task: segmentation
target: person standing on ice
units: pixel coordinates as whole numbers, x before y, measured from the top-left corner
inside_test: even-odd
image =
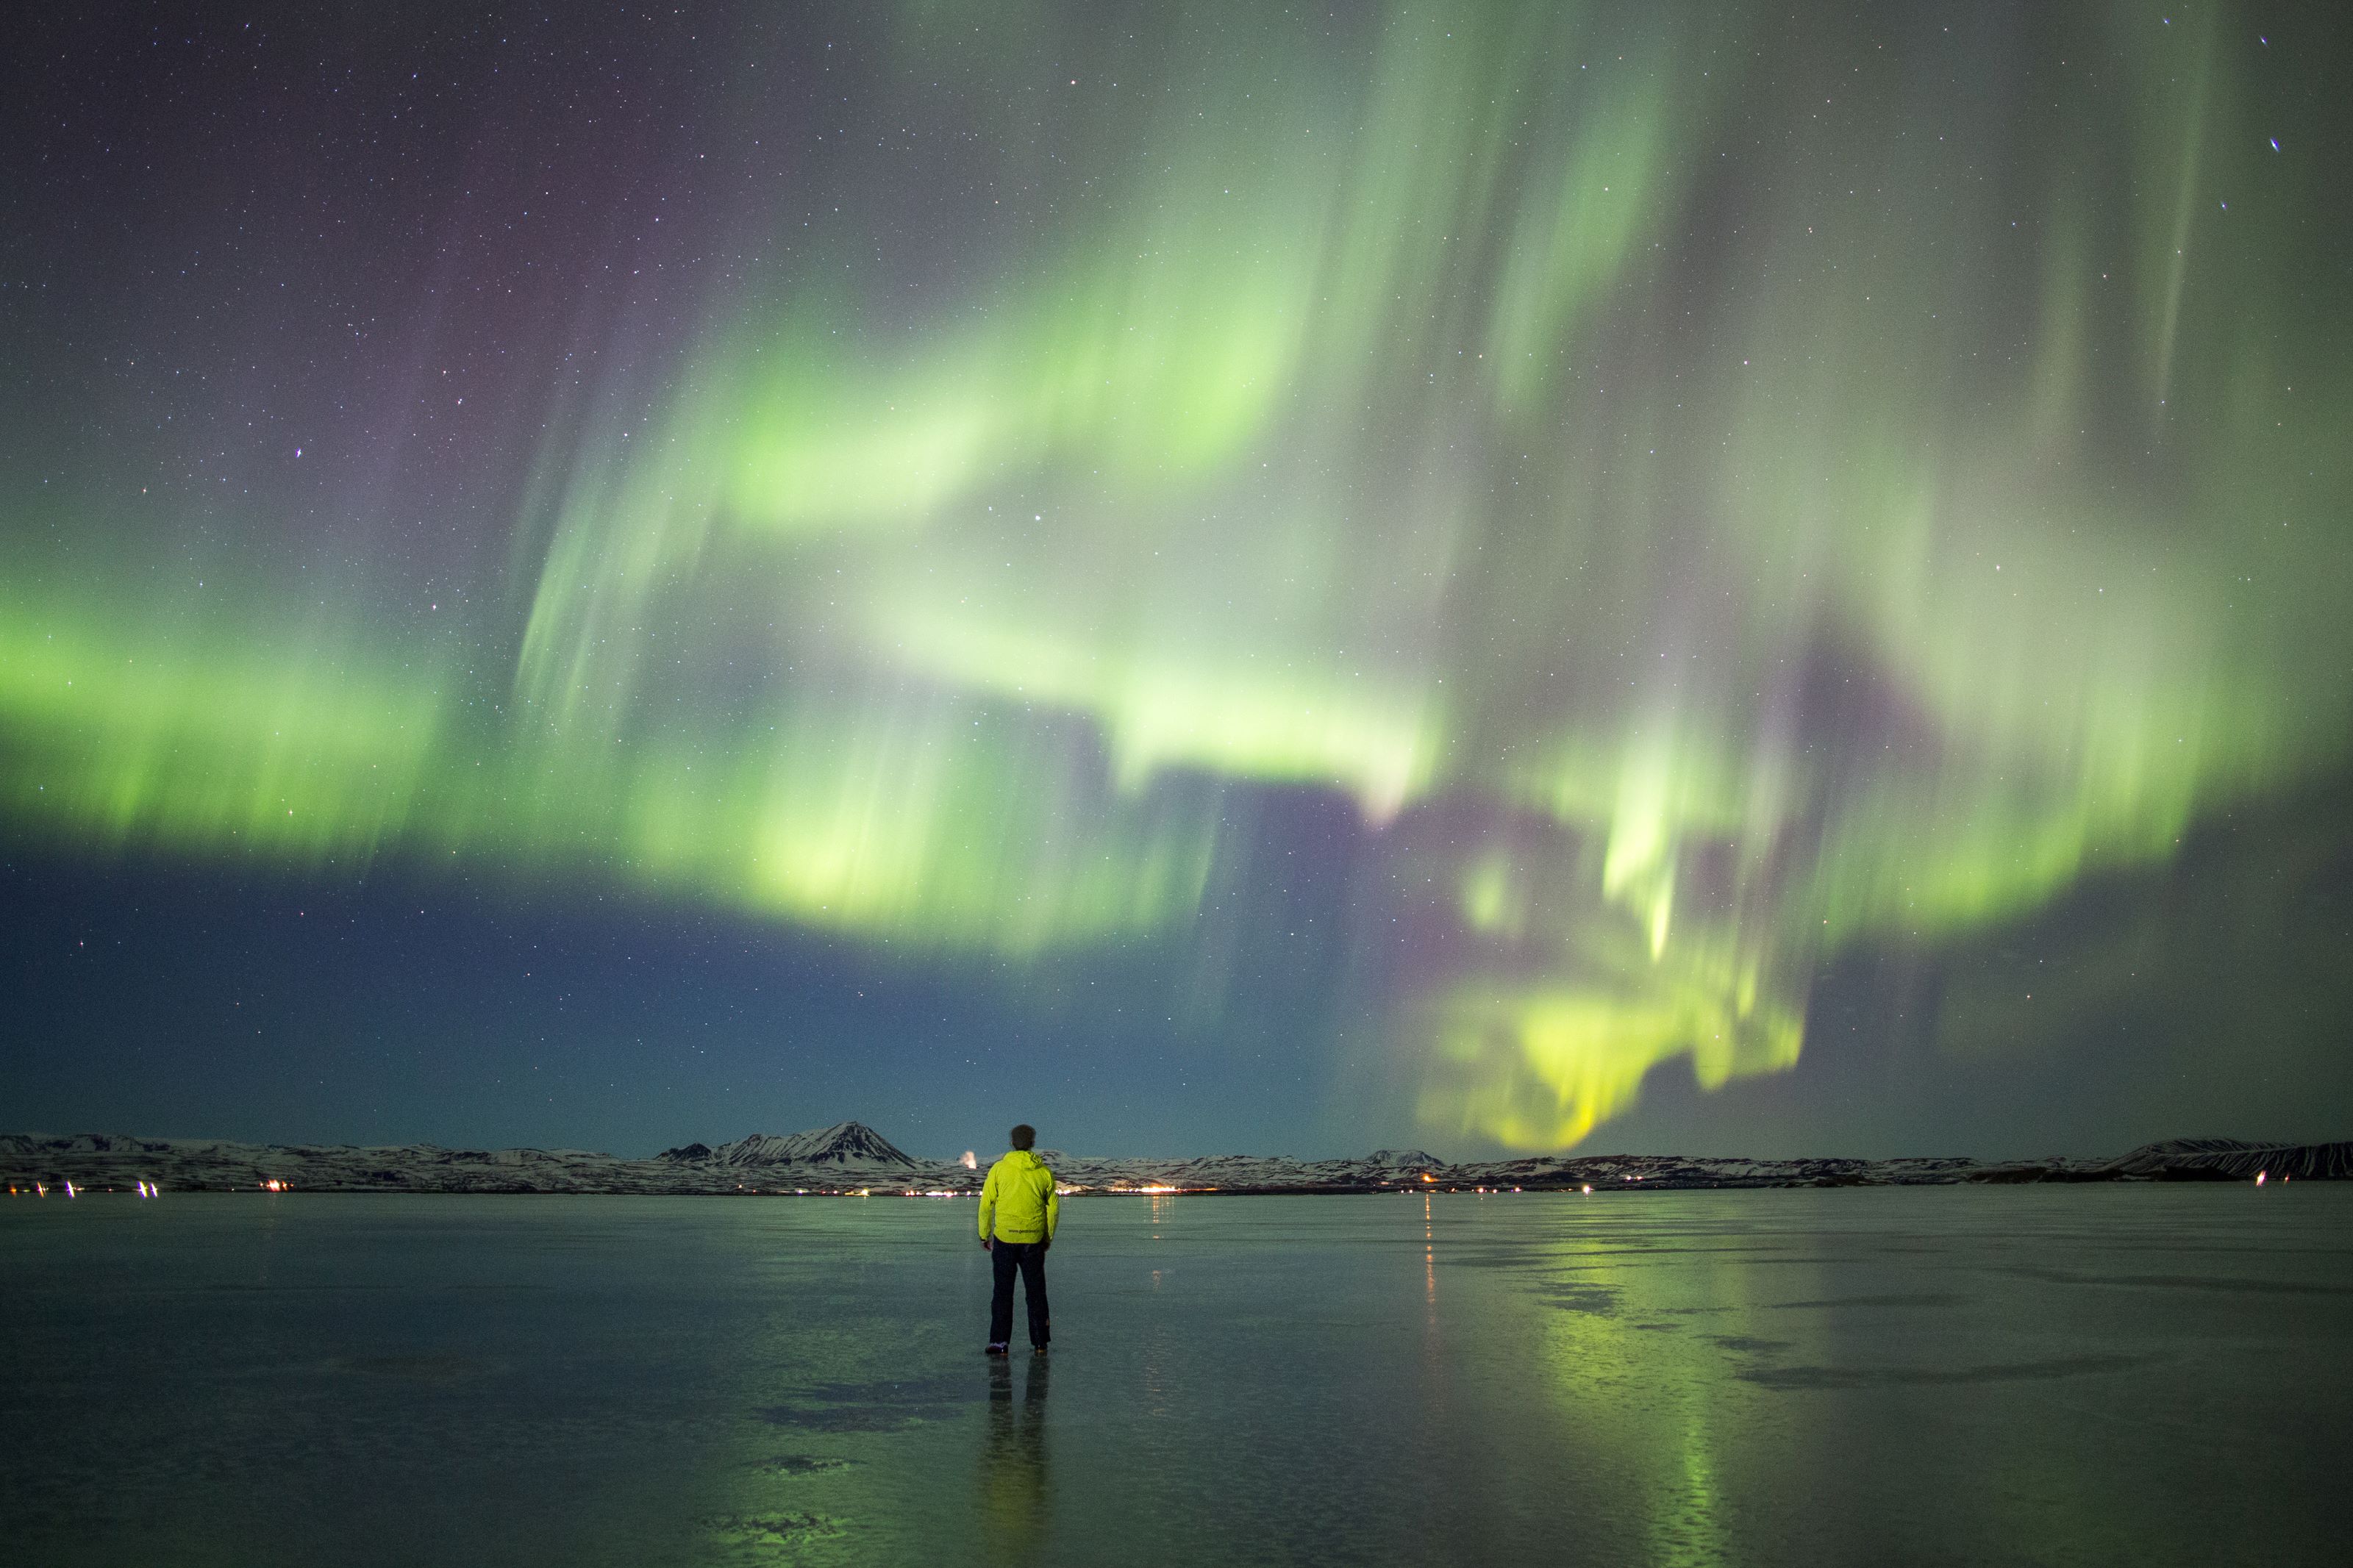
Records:
[[[987,1355],[1008,1355],[1012,1319],[1013,1281],[1017,1268],[1022,1277],[1031,1344],[1038,1354],[1047,1352],[1050,1331],[1043,1262],[1060,1217],[1054,1173],[1034,1154],[1035,1129],[1024,1123],[1010,1130],[1011,1149],[990,1167],[982,1192],[977,1222],[981,1246],[993,1254],[994,1283]]]

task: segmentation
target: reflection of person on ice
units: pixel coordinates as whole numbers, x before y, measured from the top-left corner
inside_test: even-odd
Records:
[[[1025,1123],[1010,1130],[1011,1150],[991,1166],[983,1187],[977,1221],[981,1245],[993,1254],[994,1287],[987,1354],[1007,1355],[1010,1338],[1015,1270],[1021,1274],[1033,1351],[1045,1353],[1050,1337],[1043,1258],[1051,1243],[1060,1215],[1053,1173],[1033,1153],[1035,1130]]]

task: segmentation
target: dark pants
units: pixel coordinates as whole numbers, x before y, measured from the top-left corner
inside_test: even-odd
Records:
[[[1034,1347],[1044,1347],[1050,1341],[1049,1311],[1044,1272],[1045,1243],[1011,1243],[998,1238],[991,1247],[994,1279],[989,1342],[996,1344],[1008,1343],[1011,1331],[1014,1279],[1017,1268],[1021,1275],[1028,1310],[1029,1338]]]

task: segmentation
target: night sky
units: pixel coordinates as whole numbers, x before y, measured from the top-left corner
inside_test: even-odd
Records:
[[[2336,5],[1132,5],[915,0],[846,6],[101,8],[13,20],[0,91],[0,1128],[651,1150],[859,1118],[920,1154],[993,1148],[1015,1118],[1086,1152],[1638,1150],[1764,1154],[2103,1152],[2158,1137],[2353,1135],[2353,27]]]

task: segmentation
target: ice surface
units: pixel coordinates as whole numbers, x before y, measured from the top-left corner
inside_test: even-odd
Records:
[[[14,1561],[46,1563],[2334,1563],[2344,1538],[2353,1339],[2353,1188],[2305,1184],[1470,1195],[1072,1199],[1051,1258],[1056,1344],[1051,1363],[981,1358],[988,1274],[963,1200],[732,1203],[659,1198],[124,1195],[0,1203],[7,1333],[0,1341],[0,1528]]]

